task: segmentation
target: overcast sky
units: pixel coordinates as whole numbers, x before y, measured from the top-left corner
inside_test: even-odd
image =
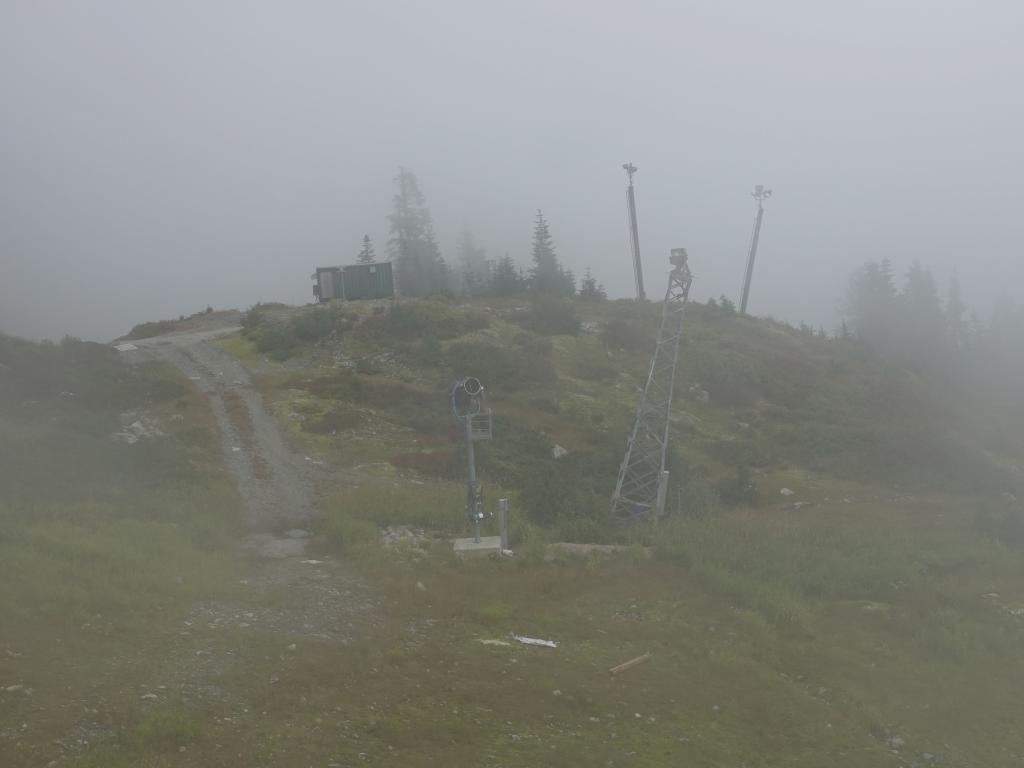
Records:
[[[428,198],[443,251],[451,260],[460,231],[468,225],[490,253],[528,262],[534,210],[544,208],[562,261],[579,273],[589,264],[613,297],[632,294],[621,163],[635,162],[641,244],[651,294],[663,292],[669,248],[689,248],[697,298],[739,293],[753,213],[750,191],[756,182],[771,186],[750,311],[835,327],[837,298],[852,267],[866,259],[888,256],[902,272],[915,256],[930,263],[942,285],[957,268],[969,302],[985,314],[1000,290],[1024,300],[1024,96],[1024,2],[922,0],[770,2],[482,2],[127,0],[2,0],[0,21],[0,330],[33,337],[113,338],[138,321],[271,300],[308,302],[314,266],[351,262],[366,232],[383,254],[397,166],[414,169]]]

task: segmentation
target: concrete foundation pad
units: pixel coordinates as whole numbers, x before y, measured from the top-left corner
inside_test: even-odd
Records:
[[[454,550],[456,554],[471,556],[484,556],[493,554],[500,556],[502,553],[501,540],[501,536],[482,536],[478,542],[473,538],[463,538],[454,540]]]

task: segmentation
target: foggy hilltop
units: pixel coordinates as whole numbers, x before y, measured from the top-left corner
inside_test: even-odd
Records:
[[[372,4],[231,2],[155,4],[101,0],[82,4],[6,3],[0,11],[0,331],[30,337],[111,339],[141,320],[175,317],[208,307],[247,307],[259,301],[308,302],[313,266],[353,262],[366,233],[385,256],[394,179],[401,165],[416,173],[429,204],[441,253],[451,263],[466,229],[493,259],[508,255],[527,268],[534,211],[544,209],[564,264],[579,277],[588,266],[613,298],[632,295],[621,163],[635,162],[641,246],[651,295],[663,292],[669,248],[685,246],[692,255],[697,300],[739,293],[753,211],[749,191],[757,182],[772,186],[750,312],[835,330],[840,323],[839,301],[850,273],[863,261],[889,259],[900,276],[918,258],[931,268],[942,290],[956,271],[967,303],[986,319],[1001,293],[1022,300],[1024,220],[1020,216],[1024,103],[1017,94],[1024,57],[1019,41],[1024,8],[1016,2],[714,3],[376,3]]]
[[[0,760],[2,768],[578,766],[786,766],[790,768],[1020,768],[1024,763],[1024,631],[1024,147],[1024,3],[1003,1],[547,2],[10,0],[0,4]]]

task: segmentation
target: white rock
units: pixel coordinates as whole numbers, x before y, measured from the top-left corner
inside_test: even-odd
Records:
[[[792,490],[788,488],[783,488],[780,490],[780,494],[784,496],[791,496],[795,494],[796,493]]]
[[[559,459],[563,457],[569,453],[569,451],[561,446],[556,444],[552,450],[552,454],[555,459]]]

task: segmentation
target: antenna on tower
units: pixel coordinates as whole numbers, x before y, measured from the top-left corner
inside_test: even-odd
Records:
[[[756,185],[751,195],[757,200],[757,207],[754,226],[751,240],[746,271],[742,291],[740,313],[746,313],[760,232],[764,212],[763,205],[764,201],[772,196],[772,191],[761,185]]]
[[[621,166],[626,171],[628,180],[627,195],[627,211],[629,219],[629,228],[630,240],[635,276],[637,299],[641,301],[646,300],[646,296],[644,287],[642,266],[640,254],[637,217],[633,180],[633,176],[637,169],[632,163],[626,163]]]

